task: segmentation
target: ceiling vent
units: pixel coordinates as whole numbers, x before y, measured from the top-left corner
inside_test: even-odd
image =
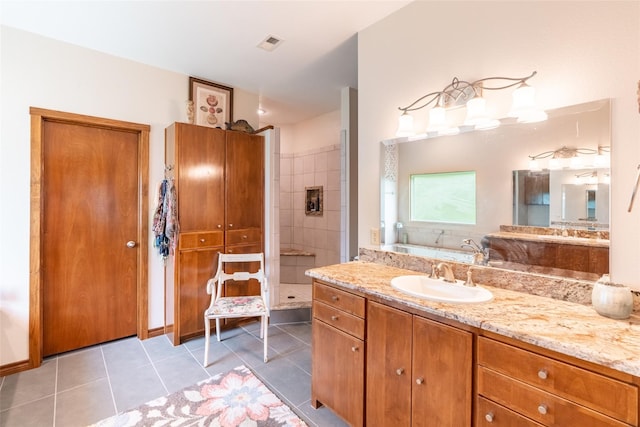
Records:
[[[272,35],[268,35],[258,46],[258,47],[269,52],[274,50],[277,47],[283,42],[283,40],[279,38]]]

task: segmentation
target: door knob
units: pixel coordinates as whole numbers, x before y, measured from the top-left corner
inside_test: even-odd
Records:
[[[136,246],[136,242],[131,240],[126,243],[126,246],[129,248],[134,248]]]

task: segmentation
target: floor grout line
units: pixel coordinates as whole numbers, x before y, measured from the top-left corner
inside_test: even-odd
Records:
[[[53,413],[52,426],[55,427],[56,422],[57,406],[58,389],[59,371],[59,357],[56,357],[55,360],[56,364],[55,371],[54,390],[53,397]]]
[[[117,405],[115,400],[115,396],[112,385],[108,367],[107,368],[106,358],[104,354],[103,347],[103,345],[100,345],[100,351],[102,358],[106,375],[107,381],[109,387],[109,391],[111,395],[114,412],[116,415],[118,412]]]

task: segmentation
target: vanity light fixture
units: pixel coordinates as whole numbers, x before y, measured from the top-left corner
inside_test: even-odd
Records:
[[[572,169],[578,169],[586,167],[604,168],[608,168],[610,163],[610,146],[600,146],[596,149],[586,148],[574,148],[564,146],[556,150],[543,152],[539,154],[529,156],[529,170],[539,170],[543,169],[540,164],[540,159],[549,159],[548,164],[548,169],[554,170],[567,168]],[[585,157],[587,156],[594,156],[593,158]]]
[[[582,184],[597,184],[598,182],[598,172],[596,171],[589,171],[578,174],[575,175],[575,184],[579,185]]]
[[[483,95],[483,90],[502,90],[517,86],[512,96],[512,106],[508,116],[516,118],[519,123],[528,123],[542,121],[547,119],[547,113],[535,107],[535,89],[526,82],[538,73],[534,70],[531,75],[519,78],[507,77],[490,77],[470,82],[453,78],[452,82],[440,91],[432,92],[421,97],[406,107],[398,107],[402,113],[399,119],[399,125],[396,137],[409,137],[415,135],[415,131],[413,127],[413,117],[408,113],[430,106],[429,115],[429,122],[426,132],[433,135],[450,135],[459,133],[461,126],[469,130],[473,129],[482,130],[492,129],[500,126],[500,121],[489,116],[486,106],[487,102]],[[466,106],[467,113],[463,124],[459,126],[451,126],[447,120],[447,110],[463,106],[463,102]]]

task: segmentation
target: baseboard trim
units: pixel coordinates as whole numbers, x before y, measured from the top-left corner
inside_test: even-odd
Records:
[[[0,366],[0,376],[6,376],[20,372],[28,370],[32,368],[30,364],[29,360],[15,362]]]
[[[148,338],[151,338],[159,336],[164,335],[166,330],[165,327],[159,327],[157,328],[149,329],[148,332]]]

